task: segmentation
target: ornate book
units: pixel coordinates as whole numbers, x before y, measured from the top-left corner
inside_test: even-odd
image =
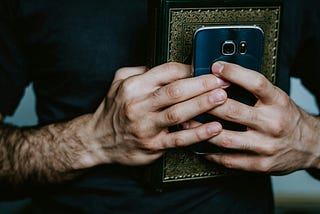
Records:
[[[190,63],[190,56],[192,55],[193,43],[193,36],[195,31],[202,26],[227,25],[256,25],[262,28],[264,32],[264,52],[263,57],[262,72],[269,80],[275,84],[277,79],[279,38],[282,6],[281,0],[268,0],[264,1],[260,0],[149,0],[149,17],[151,34],[151,43],[150,66],[153,66],[172,61],[183,63]],[[148,168],[147,178],[148,182],[156,188],[163,188],[167,186],[183,184],[193,182],[204,182],[219,178],[226,176],[236,175],[242,172],[227,169],[223,167],[208,161],[184,148],[185,149],[176,149],[169,151],[159,160]]]

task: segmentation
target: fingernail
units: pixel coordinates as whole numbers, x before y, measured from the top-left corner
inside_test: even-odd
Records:
[[[207,129],[208,133],[211,134],[215,134],[221,131],[222,128],[221,125],[216,124],[214,125],[210,125]]]
[[[230,86],[230,83],[220,78],[217,78],[217,84],[222,87],[226,87]]]
[[[209,98],[210,102],[214,104],[219,103],[225,100],[226,98],[226,93],[222,90],[216,90],[212,92],[209,96]]]
[[[224,68],[224,64],[221,62],[217,62],[213,64],[212,67],[212,72],[215,74],[219,74],[217,75],[221,74]]]

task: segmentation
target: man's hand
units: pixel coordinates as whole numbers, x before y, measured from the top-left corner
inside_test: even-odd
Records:
[[[245,105],[234,100],[229,99],[222,105],[210,111],[211,114],[233,122],[244,124],[248,127],[247,131],[239,132],[227,130],[223,130],[218,136],[209,140],[214,144],[222,147],[246,151],[246,153],[209,155],[207,158],[230,168],[274,174],[286,174],[298,170],[312,167],[320,169],[320,132],[319,134],[320,123],[319,119],[311,116],[298,107],[288,96],[285,92],[273,85],[261,74],[230,63],[219,62],[212,65],[212,71],[216,76],[246,89],[255,95],[258,99],[257,103],[253,107]],[[197,127],[199,124],[193,121],[188,124],[189,127]]]
[[[222,128],[220,124],[215,122],[199,126],[189,130],[183,130],[172,133],[168,132],[168,127],[182,123],[225,102],[227,95],[221,88],[230,85],[211,74],[206,76],[191,78],[191,66],[173,63],[168,63],[147,71],[146,67],[123,68],[116,73],[115,78],[106,98],[94,114],[86,114],[65,122],[38,127],[19,128],[0,123],[0,179],[13,184],[19,184],[27,181],[36,182],[59,182],[72,179],[82,170],[101,164],[111,164],[115,163],[129,165],[148,164],[161,156],[166,149],[182,146],[186,146],[199,141],[211,138],[220,132]],[[0,113],[0,122],[3,118]]]
[[[94,158],[99,158],[101,163],[115,163],[129,165],[138,165],[150,163],[161,156],[165,150],[176,147],[187,146],[196,142],[208,139],[218,134],[222,129],[221,124],[214,122],[202,125],[192,129],[173,132],[169,132],[168,127],[176,125],[187,121],[200,114],[208,111],[225,102],[226,98],[226,94],[221,88],[226,87],[230,85],[211,74],[199,77],[191,78],[191,67],[187,65],[172,63],[167,63],[147,71],[146,67],[122,68],[117,72],[111,88],[107,97],[94,115],[93,119],[89,124],[88,135],[94,138],[88,138],[88,142],[95,142],[94,145],[99,145],[94,152]],[[91,156],[84,154],[82,164],[89,165],[96,162]]]

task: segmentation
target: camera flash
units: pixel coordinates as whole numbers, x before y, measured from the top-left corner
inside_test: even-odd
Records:
[[[247,43],[245,41],[241,41],[239,45],[239,53],[241,54],[245,54],[247,51]]]

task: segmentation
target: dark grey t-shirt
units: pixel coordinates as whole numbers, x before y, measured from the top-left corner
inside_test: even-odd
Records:
[[[76,1],[64,1],[60,0],[50,1],[39,1],[35,0],[27,1],[6,1],[5,12],[1,16],[9,15],[2,18],[3,24],[1,31],[5,40],[1,37],[2,52],[6,51],[3,61],[6,71],[1,72],[9,73],[11,86],[10,103],[1,104],[1,110],[5,113],[11,113],[20,98],[25,86],[29,81],[33,82],[37,99],[37,112],[41,124],[67,120],[81,114],[94,111],[107,92],[114,73],[120,67],[127,66],[144,65],[144,57],[146,33],[146,1],[108,1],[102,0],[86,1],[82,0]],[[0,79],[7,83],[8,79]],[[13,67],[15,72],[11,73]]]

